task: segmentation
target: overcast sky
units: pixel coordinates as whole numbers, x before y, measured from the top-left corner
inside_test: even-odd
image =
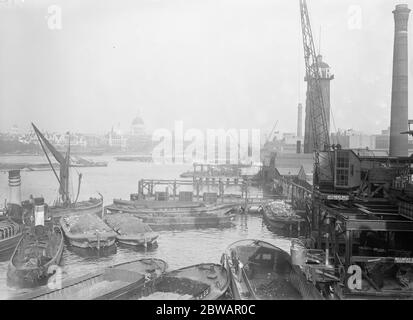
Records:
[[[185,128],[260,128],[268,131],[278,119],[280,132],[296,132],[297,104],[305,99],[304,65],[298,0],[52,0],[0,0],[0,131],[8,130],[14,123],[25,130],[33,120],[41,129],[52,131],[105,132],[118,123],[126,130],[139,111],[150,129],[173,126],[175,120],[183,120]],[[373,133],[389,127],[394,26],[392,11],[398,0],[308,0],[314,36],[318,47],[321,27],[321,52],[335,74],[331,89],[331,98],[334,120],[332,128],[352,129]],[[62,29],[52,31],[48,25],[48,8],[53,4],[62,8]],[[413,86],[413,59],[409,59],[410,93]],[[360,6],[362,21],[358,21],[357,11],[352,5]],[[411,20],[409,30],[411,41],[413,33]],[[413,118],[412,97],[409,114]],[[412,40],[409,55],[413,55]],[[404,1],[412,8],[412,1]]]

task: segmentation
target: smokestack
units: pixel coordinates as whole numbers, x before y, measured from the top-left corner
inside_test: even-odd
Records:
[[[13,204],[17,204],[15,205],[21,206],[21,183],[20,170],[12,170],[10,171],[9,172],[9,179],[8,177],[9,185],[9,199],[8,203]]]
[[[400,134],[408,130],[408,21],[410,10],[407,4],[398,4],[393,12],[395,21],[394,55],[393,58],[393,79],[392,90],[391,113],[390,142],[390,156],[401,157],[408,156],[408,135]]]
[[[302,127],[302,110],[303,108],[301,103],[299,103],[298,106],[298,110],[297,127],[297,137],[301,137],[303,136]]]
[[[45,210],[44,199],[42,198],[36,198],[34,202],[34,210],[35,222],[35,226],[41,225],[44,226],[45,222]]]
[[[296,146],[296,152],[297,154],[301,154],[301,146],[302,144],[300,140],[298,140]]]

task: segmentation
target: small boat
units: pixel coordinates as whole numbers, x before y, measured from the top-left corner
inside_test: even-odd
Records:
[[[2,217],[0,220],[0,256],[7,252],[11,252],[17,245],[21,238],[23,234],[23,227],[18,224],[12,220],[7,218]]]
[[[216,300],[222,297],[226,292],[230,283],[229,275],[226,269],[221,265],[208,263],[191,266],[165,273],[160,277],[150,281],[143,286],[129,292],[120,298],[131,300]]]
[[[302,299],[302,296],[297,288],[291,283],[291,273],[294,272],[292,267],[290,255],[281,249],[263,241],[255,240],[243,240],[234,243],[228,247],[223,256],[223,261],[231,276],[231,292],[235,300],[291,300]]]
[[[281,207],[282,205],[278,206],[275,202],[263,206],[263,217],[265,222],[272,228],[281,231],[287,232],[291,235],[295,234],[300,237],[303,227],[303,223],[306,221],[298,215],[294,214],[292,210],[283,210]],[[281,208],[280,210],[277,209]]]
[[[142,220],[132,215],[126,214],[115,214],[111,215],[104,216],[104,222],[110,227],[117,233],[116,238],[119,243],[128,245],[137,246],[143,245],[144,246],[150,246],[156,244],[156,240],[159,235],[152,230],[148,224],[142,222]]]
[[[71,159],[70,163],[70,167],[106,167],[108,166],[108,162],[103,161],[97,162],[89,160],[76,156],[72,156]]]
[[[73,215],[62,217],[60,221],[60,224],[67,239],[70,245],[82,248],[93,248],[100,249],[114,245],[116,238],[116,233],[97,216],[93,214],[79,214],[77,215]]]
[[[128,292],[144,286],[147,281],[158,277],[165,272],[167,265],[163,260],[157,259],[151,259],[142,259],[115,265],[108,268],[72,279],[68,279],[63,281],[61,288],[51,289],[47,287],[43,287],[29,293],[14,297],[14,300],[112,300],[123,296]]]
[[[180,174],[181,179],[182,178],[193,178],[194,176],[194,172],[192,171],[187,171]]]
[[[247,210],[246,210],[248,214],[253,215],[262,215],[263,213],[263,206],[261,205],[256,205],[252,204],[247,206]]]
[[[131,162],[153,162],[153,159],[151,155],[141,155],[137,156],[127,156],[115,157],[116,161]]]
[[[23,236],[20,240],[10,260],[7,273],[8,284],[12,286],[25,287],[30,287],[42,285],[56,269],[52,267],[59,265],[62,256],[64,241],[61,228],[49,222],[44,225],[38,225],[30,228]]]

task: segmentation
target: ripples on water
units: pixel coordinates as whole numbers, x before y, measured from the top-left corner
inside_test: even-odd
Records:
[[[236,241],[244,239],[260,239],[271,243],[289,252],[290,240],[276,235],[264,224],[261,216],[240,216],[236,217],[233,227],[227,228],[215,228],[174,231],[161,231],[158,240],[158,247],[146,249],[135,249],[121,246],[115,247],[99,256],[65,246],[61,263],[63,271],[63,279],[73,278],[115,264],[145,257],[155,257],[165,260],[168,264],[170,270],[204,262],[212,262],[219,263],[222,254],[229,245]],[[182,166],[165,166],[136,163],[119,163],[108,157],[93,157],[98,161],[110,161],[109,168],[87,168],[80,170],[88,181],[87,186],[82,188],[82,194],[89,196],[95,195],[97,191],[103,194],[106,204],[110,204],[113,198],[121,198],[128,199],[130,193],[136,192],[138,180],[144,178],[156,178],[173,179],[178,177],[181,172],[192,169],[190,165]],[[53,199],[56,185],[52,171],[22,173],[22,198],[26,198],[31,194],[36,196],[43,195],[48,199]],[[27,289],[16,290],[7,286],[7,275],[8,257],[2,257],[0,264],[0,299],[5,299],[14,295],[27,291]],[[0,197],[8,195],[7,182],[7,174],[0,174]],[[20,162],[29,162],[24,158],[13,161]],[[1,157],[0,162],[5,162]]]

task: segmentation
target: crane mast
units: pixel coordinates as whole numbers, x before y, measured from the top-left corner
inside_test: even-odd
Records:
[[[314,186],[318,185],[317,181],[320,175],[327,175],[333,178],[333,159],[330,150],[330,141],[329,132],[322,91],[321,82],[321,74],[314,43],[306,0],[299,0],[300,6],[302,31],[306,73],[306,79],[308,83],[307,98],[308,107],[306,111],[310,112],[311,126],[313,137],[313,149],[315,153],[315,169],[314,176],[315,180]]]

